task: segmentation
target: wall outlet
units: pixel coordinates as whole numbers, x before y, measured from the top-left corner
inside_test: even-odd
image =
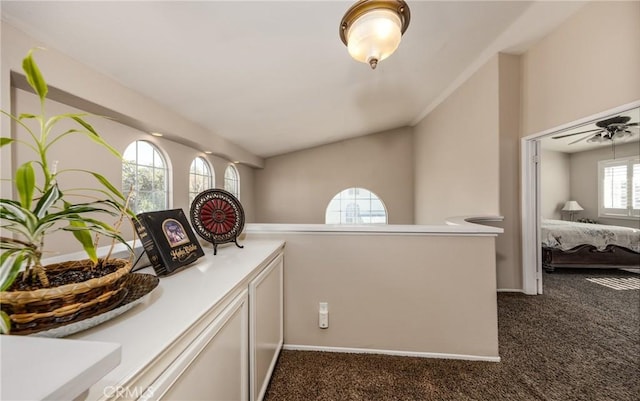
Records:
[[[325,329],[329,327],[328,311],[328,303],[326,302],[320,302],[319,305],[319,327],[323,329]]]

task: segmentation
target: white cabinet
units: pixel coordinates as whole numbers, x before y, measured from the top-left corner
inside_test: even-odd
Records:
[[[261,401],[267,388],[274,367],[283,344],[283,255],[281,254],[270,263],[258,276],[249,283],[250,316],[249,325],[250,332],[249,336],[250,394],[251,401]]]
[[[247,290],[244,290],[221,312],[150,387],[141,400],[182,400],[225,401],[232,400],[243,401],[248,399],[248,301]]]
[[[73,335],[73,339],[119,343],[122,347],[121,363],[90,388],[83,401],[219,400],[230,401],[259,400],[268,384],[273,366],[282,345],[282,289],[284,241],[278,240],[256,240],[247,238],[244,242],[245,248],[228,247],[220,250],[216,256],[209,252],[186,270],[162,278],[158,287],[144,303],[113,320],[97,327]]]
[[[261,401],[269,383],[272,372],[283,344],[283,272],[284,264],[283,253],[279,252],[268,264],[251,275],[227,297],[230,301],[222,303],[221,309],[213,310],[207,314],[190,331],[196,333],[186,347],[148,387],[138,401],[166,400],[241,401]]]

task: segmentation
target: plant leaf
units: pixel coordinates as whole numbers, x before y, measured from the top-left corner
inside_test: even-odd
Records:
[[[34,212],[38,219],[42,219],[46,216],[49,209],[55,202],[61,198],[61,194],[59,190],[57,185],[53,185],[40,199],[35,207]]]
[[[42,103],[46,97],[48,90],[47,84],[42,75],[36,63],[33,58],[32,54],[34,49],[31,49],[28,54],[23,61],[23,69],[26,75],[27,80],[29,84],[34,90],[40,98]]]
[[[33,197],[33,193],[35,188],[35,173],[31,162],[26,162],[17,169],[16,174],[15,182],[22,207],[30,209]]]
[[[5,312],[0,310],[0,334],[9,334],[10,332],[11,322],[9,317]]]
[[[0,291],[4,291],[11,286],[23,265],[24,255],[22,251],[8,251],[0,255]]]
[[[84,222],[80,221],[69,221],[70,226],[78,229],[72,231],[72,233],[76,239],[80,242],[88,256],[95,264],[98,259],[92,236],[91,235],[89,230]]]
[[[72,119],[86,130],[69,130],[64,133],[64,135],[72,133],[78,133],[83,134],[92,140],[108,150],[121,160],[122,156],[120,152],[105,141],[102,138],[93,127],[92,125],[82,118],[85,114],[70,113],[66,114],[62,114],[53,116],[46,122],[45,127],[47,130],[51,130],[54,125],[59,121],[63,119]],[[57,142],[58,138],[55,138],[49,145]]]
[[[15,140],[7,137],[0,137],[0,147],[2,147],[11,143]]]
[[[13,217],[12,220],[16,221],[23,222],[27,220],[27,215],[31,213],[28,209],[23,208],[19,203],[5,199],[0,199],[0,213],[3,218],[9,218],[4,214],[9,214]]]
[[[87,171],[91,174],[104,186],[108,189],[115,195],[119,198],[125,201],[126,199],[122,193],[114,186],[103,176],[95,172]]]
[[[118,158],[122,159],[122,156],[119,151],[118,151],[102,139],[92,126],[83,119],[78,115],[72,115],[71,118],[77,122],[85,128],[89,133],[88,137],[94,141],[107,149]]]

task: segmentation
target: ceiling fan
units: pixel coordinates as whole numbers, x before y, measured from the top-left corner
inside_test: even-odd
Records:
[[[586,140],[587,142],[598,143],[620,139],[634,135],[636,134],[629,129],[635,130],[638,126],[638,122],[629,123],[632,117],[624,116],[618,116],[599,121],[595,125],[599,128],[579,132],[551,137],[554,139],[558,139],[571,136],[588,133],[590,134],[579,139],[569,143],[572,144]]]

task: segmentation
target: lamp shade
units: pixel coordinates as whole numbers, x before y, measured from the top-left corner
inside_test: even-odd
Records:
[[[580,211],[584,210],[578,203],[577,201],[573,201],[569,200],[571,201],[567,201],[562,209],[562,211],[568,211],[572,212],[576,211]]]

